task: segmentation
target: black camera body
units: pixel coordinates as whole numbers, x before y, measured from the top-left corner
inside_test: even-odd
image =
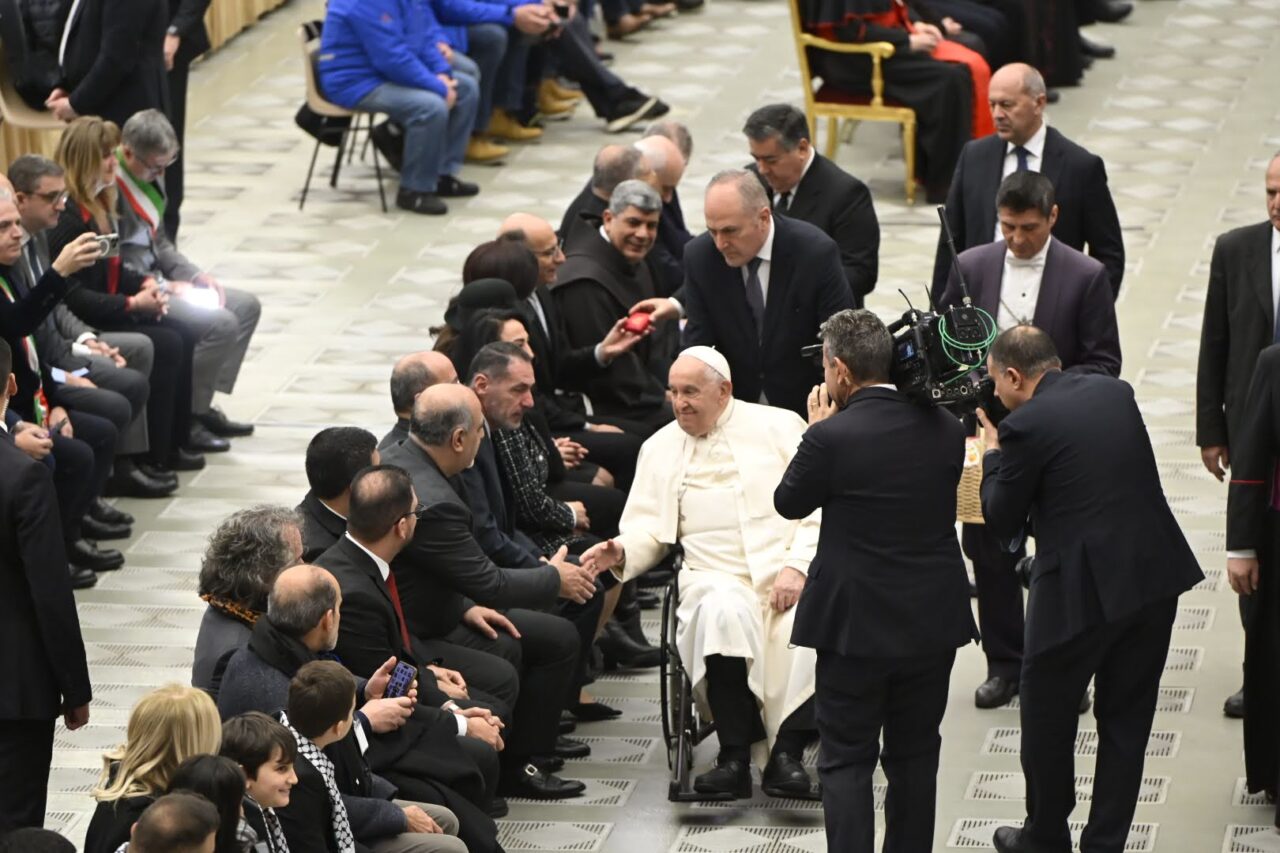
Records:
[[[894,338],[894,359],[891,368],[891,378],[900,391],[917,402],[971,412],[979,406],[990,408],[989,402],[994,396],[994,383],[986,374],[985,365],[986,353],[995,334],[995,321],[984,311],[970,304],[963,304],[939,313],[922,312],[912,308],[899,320],[889,325],[888,330]]]

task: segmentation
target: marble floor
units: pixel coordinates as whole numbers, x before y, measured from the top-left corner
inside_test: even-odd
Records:
[[[264,316],[235,396],[222,402],[234,417],[253,419],[258,432],[183,481],[179,497],[123,503],[140,519],[133,539],[123,543],[129,564],[77,598],[96,691],[88,728],[57,734],[48,823],[82,839],[92,805],[88,796],[104,749],[120,740],[131,703],[156,684],[186,681],[201,605],[194,592],[204,538],[219,519],[238,507],[263,502],[295,504],[306,490],[301,458],[308,437],[325,425],[358,424],[380,432],[392,421],[386,382],[395,356],[425,347],[471,246],[492,236],[505,213],[526,209],[555,221],[586,179],[591,155],[607,138],[588,112],[550,127],[543,142],[518,148],[504,168],[467,167],[485,191],[441,220],[380,212],[371,168],[357,163],[344,172],[337,191],[318,181],[302,214],[296,205],[312,144],[291,122],[303,90],[296,26],[323,13],[321,0],[294,0],[194,69],[183,248],[222,278],[261,296]],[[1224,490],[1202,470],[1193,443],[1194,368],[1209,256],[1216,233],[1264,218],[1262,177],[1266,159],[1280,147],[1280,0],[1140,0],[1130,21],[1093,34],[1118,46],[1119,58],[1097,64],[1083,88],[1065,90],[1051,122],[1106,159],[1125,232],[1129,266],[1119,306],[1127,379],[1135,385],[1157,451],[1167,493],[1209,577],[1183,599],[1146,767],[1147,780],[1127,848],[1131,851],[1277,853],[1280,837],[1268,829],[1271,812],[1243,793],[1240,724],[1221,716],[1222,699],[1239,686],[1242,641],[1233,596],[1222,580]],[[656,674],[602,678],[594,690],[626,711],[621,722],[581,726],[594,754],[565,772],[589,782],[586,797],[560,804],[514,803],[501,835],[508,851],[708,851],[770,853],[824,850],[820,809],[760,800],[724,806],[673,806],[665,800],[667,773],[659,729]],[[799,82],[785,5],[779,0],[710,0],[705,10],[658,24],[634,43],[610,44],[624,77],[666,99],[697,140],[682,194],[691,226],[701,225],[701,187],[714,171],[746,162],[740,124],[751,108],[772,100],[799,100]],[[972,646],[959,655],[944,732],[935,849],[988,849],[992,826],[1022,815],[1016,711],[975,711],[970,694],[984,673],[981,653]],[[905,308],[896,290],[922,295],[932,267],[937,221],[932,208],[903,204],[899,150],[891,127],[863,126],[837,159],[871,184],[883,229],[880,283],[869,304],[889,318]],[[1081,803],[1088,803],[1096,731],[1086,716],[1077,747]]]

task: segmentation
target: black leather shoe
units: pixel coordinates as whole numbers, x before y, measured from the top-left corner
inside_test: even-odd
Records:
[[[120,568],[124,563],[124,557],[118,550],[110,549],[99,549],[96,544],[81,538],[67,547],[67,559],[70,564],[99,572],[111,571]]]
[[[1228,697],[1225,701],[1223,707],[1223,712],[1226,717],[1233,719],[1243,719],[1245,715],[1244,688],[1242,688]]]
[[[448,211],[448,205],[435,193],[413,191],[402,188],[397,192],[396,207],[411,212],[427,215],[445,215]]]
[[[591,749],[589,745],[582,741],[561,735],[557,736],[554,749],[555,756],[566,759],[581,759],[590,755]]]
[[[212,406],[207,413],[196,416],[200,423],[214,435],[226,438],[245,437],[252,435],[254,431],[254,425],[230,420],[220,408]]]
[[[570,707],[570,713],[578,720],[584,722],[593,722],[614,719],[622,715],[622,711],[597,701],[589,703],[578,703]]]
[[[993,835],[993,844],[998,853],[1041,853],[1043,848],[1032,844],[1025,836],[1021,828],[1010,826],[1001,826],[996,828]]]
[[[1083,36],[1079,36],[1081,52],[1086,56],[1098,59],[1112,59],[1116,54],[1116,47],[1093,41]]]
[[[541,770],[531,764],[526,764],[522,769],[511,774],[504,774],[500,783],[500,793],[506,797],[519,797],[544,800],[563,799],[580,795],[585,789],[585,784],[579,781],[566,780]]]
[[[463,181],[454,176],[448,175],[440,175],[437,181],[436,194],[444,198],[468,197],[477,195],[480,191],[480,187],[474,183]]]
[[[97,520],[90,514],[86,514],[81,520],[81,531],[85,537],[97,541],[121,539],[127,539],[133,534],[130,525],[108,523]]]
[[[716,767],[696,777],[694,781],[694,788],[696,792],[704,794],[730,794],[736,798],[742,799],[751,797],[751,775],[747,762],[736,759],[717,761]]]
[[[509,812],[509,807],[505,798],[500,796],[494,796],[491,800],[489,807],[486,811],[487,815],[495,819],[505,817]]]
[[[558,734],[562,735],[569,734],[575,731],[577,726],[576,721],[571,718],[562,717],[558,722]]]
[[[185,450],[195,453],[216,453],[225,452],[230,449],[230,442],[215,435],[200,422],[196,421],[191,425],[187,442],[183,445]]]
[[[564,768],[565,760],[557,756],[534,756],[530,760],[538,769],[547,773],[555,773]]]
[[[70,568],[70,581],[73,589],[85,589],[90,588],[96,585],[98,579],[96,573],[90,569],[72,565]]]
[[[203,455],[181,448],[174,451],[168,461],[168,466],[175,471],[191,471],[204,469],[206,463]]]
[[[157,463],[138,463],[138,470],[148,477],[161,483],[170,484],[176,487],[179,483],[177,474],[173,469],[163,466]]]
[[[1061,98],[1061,92],[1055,89],[1049,89],[1046,93],[1046,102],[1049,104],[1058,104]]]
[[[651,668],[660,665],[661,652],[657,647],[639,645],[613,620],[607,624],[604,632],[597,642],[603,654],[605,669],[624,668]]]
[[[136,519],[130,514],[121,510],[99,497],[90,502],[88,514],[98,521],[111,524],[133,525]]]
[[[987,679],[975,690],[975,706],[981,709],[993,709],[1007,705],[1018,692],[1018,682],[1012,679],[996,676]]]
[[[1134,10],[1133,2],[1125,2],[1125,0],[1105,0],[1098,4],[1095,13],[1098,20],[1107,23],[1117,23],[1128,17]]]
[[[820,797],[820,791],[815,788],[809,775],[801,761],[785,752],[775,752],[770,758],[762,774],[762,791],[769,796],[786,798],[813,799]]]
[[[157,498],[169,496],[178,487],[176,482],[164,481],[152,478],[138,467],[123,473],[114,474],[105,485],[104,494],[111,497]]]

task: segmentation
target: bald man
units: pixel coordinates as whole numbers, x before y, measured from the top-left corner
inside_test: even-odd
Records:
[[[634,144],[643,153],[646,160],[654,170],[656,182],[663,204],[656,242],[647,260],[654,273],[655,285],[660,295],[670,296],[683,284],[683,259],[684,247],[693,237],[685,227],[677,190],[686,168],[687,162],[678,145],[672,140],[661,135],[645,136]]]
[[[413,402],[422,391],[435,384],[452,384],[458,381],[456,369],[449,357],[437,351],[419,351],[401,357],[394,365],[390,381],[390,391],[393,408],[397,419],[395,424],[384,436],[378,444],[378,451],[384,451],[408,438]]]
[[[601,218],[615,187],[626,180],[642,180],[658,189],[658,181],[653,168],[638,149],[630,145],[609,144],[600,149],[593,162],[592,174],[587,184],[579,194],[568,206],[562,219],[558,233],[561,240],[567,241],[583,216]]]
[[[1051,233],[1058,240],[1076,250],[1085,252],[1106,267],[1113,295],[1118,295],[1124,273],[1125,253],[1117,212],[1108,186],[1105,166],[1101,158],[1066,138],[1062,133],[1044,123],[1047,92],[1043,76],[1028,64],[1016,63],[999,68],[990,78],[989,97],[996,133],[967,143],[961,153],[947,199],[946,214],[958,251],[1001,240],[996,219],[995,195],[1003,179],[1016,171],[1028,170],[1043,173],[1053,184],[1060,213]],[[932,293],[935,302],[941,299],[951,267],[951,255],[941,232],[935,263]]]

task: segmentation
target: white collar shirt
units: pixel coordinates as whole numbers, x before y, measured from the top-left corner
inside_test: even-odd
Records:
[[[799,187],[807,173],[815,161],[816,157],[816,149],[811,146],[808,158],[802,170],[802,174],[796,184],[788,192],[786,203],[783,207],[783,211],[788,211],[793,204]],[[783,193],[773,192],[771,200],[772,206],[777,209]]]
[[[1041,289],[1045,260],[1054,238],[1050,237],[1043,248],[1032,258],[1024,261],[1014,257],[1011,251],[1006,248],[1000,294],[1000,302],[997,314],[997,326],[1001,331],[1016,325],[1033,322],[1036,307]]]
[[[353,537],[348,532],[343,535],[373,560],[377,567],[384,582],[386,582],[390,574],[390,567],[388,563]]]

